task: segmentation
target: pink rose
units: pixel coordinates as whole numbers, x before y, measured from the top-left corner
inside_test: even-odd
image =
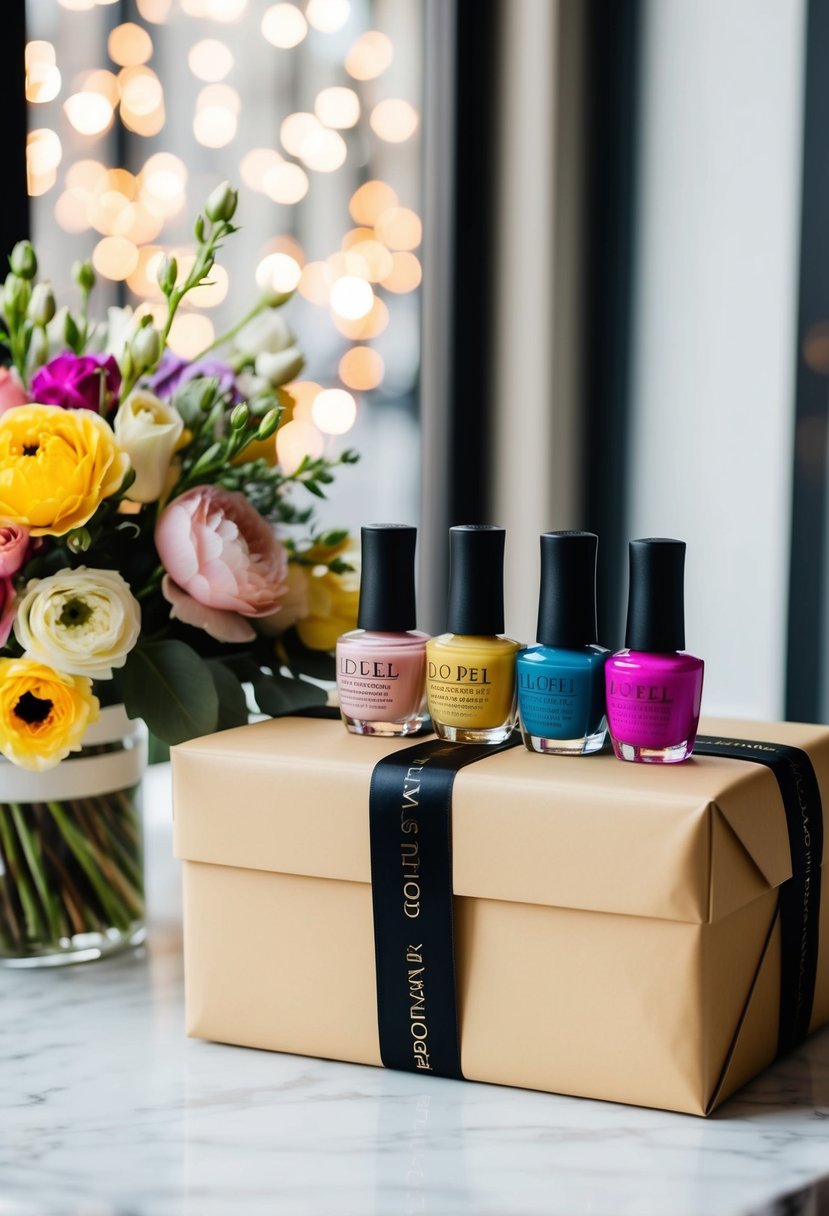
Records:
[[[67,408],[85,408],[106,416],[109,410],[116,402],[121,383],[121,377],[117,362],[112,355],[77,355],[66,353],[55,357],[35,374],[31,382],[31,391],[35,402]]]
[[[0,577],[9,577],[17,573],[26,560],[29,548],[29,532],[16,524],[0,526]]]
[[[30,400],[16,374],[7,368],[0,368],[0,416],[8,410],[24,404],[28,404]]]
[[[15,617],[16,605],[14,586],[10,577],[0,578],[0,648],[5,645],[9,637]]]
[[[287,557],[271,525],[252,507],[243,494],[212,486],[199,486],[172,500],[160,515],[155,532],[155,543],[162,562],[173,583],[203,607],[239,614],[243,617],[263,617],[271,614],[277,609],[286,589]],[[175,603],[176,615],[181,616],[182,603]],[[172,598],[168,587],[167,598]]]

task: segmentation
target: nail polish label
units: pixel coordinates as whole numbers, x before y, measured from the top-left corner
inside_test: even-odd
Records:
[[[608,725],[614,739],[635,746],[656,749],[674,747],[695,735],[700,711],[703,666],[700,660],[681,653],[673,656],[632,652],[622,659],[611,658],[606,668]]]

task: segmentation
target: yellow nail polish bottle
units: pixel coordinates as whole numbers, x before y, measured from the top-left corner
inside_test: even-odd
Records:
[[[504,629],[503,584],[504,529],[492,526],[476,525],[450,528],[450,583],[448,624],[449,632],[427,642],[427,701],[434,728],[439,737],[455,742],[497,744],[508,738],[516,722],[515,679],[515,657],[520,643],[498,636]]]

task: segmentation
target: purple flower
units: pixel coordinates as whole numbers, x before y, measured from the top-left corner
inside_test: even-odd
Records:
[[[184,385],[193,379],[214,377],[218,380],[221,393],[233,391],[235,400],[240,399],[236,391],[235,374],[232,368],[220,359],[206,359],[190,363],[167,349],[164,353],[157,369],[150,380],[150,388],[160,398],[169,398]]]
[[[121,377],[117,362],[112,355],[78,355],[66,353],[55,358],[38,370],[31,382],[31,396],[36,403],[69,408],[85,408],[105,416],[116,401],[121,383]]]

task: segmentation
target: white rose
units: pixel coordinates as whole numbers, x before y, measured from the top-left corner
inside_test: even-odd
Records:
[[[141,616],[140,607],[122,576],[116,571],[81,567],[74,570],[64,570],[43,579],[30,581],[17,607],[14,632],[27,657],[40,661],[64,673],[98,679],[110,679],[114,669],[122,667],[139,637]]]
[[[269,383],[271,387],[278,387],[296,378],[304,367],[304,357],[297,345],[292,345],[277,353],[263,352],[257,356],[255,363],[255,372],[257,376]]]
[[[248,361],[252,361],[263,352],[277,353],[295,345],[295,337],[286,322],[276,311],[268,310],[260,313],[245,325],[234,338],[233,347]]]
[[[136,475],[135,480],[126,493],[126,497],[133,502],[148,503],[157,501],[163,493],[169,468],[184,427],[183,419],[173,405],[164,402],[148,391],[136,390],[120,406],[114,420],[114,432],[119,445],[127,454]]]

